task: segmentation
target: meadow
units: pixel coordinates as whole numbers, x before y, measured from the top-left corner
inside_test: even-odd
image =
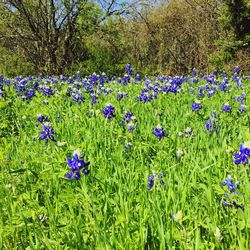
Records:
[[[127,64],[124,76],[109,78],[106,74],[83,76],[79,73],[71,77],[51,77],[40,75],[36,77],[18,77],[11,79],[0,77],[0,166],[1,170],[0,195],[0,249],[175,249],[250,249],[250,174],[249,169],[250,147],[250,115],[249,110],[250,78],[243,75],[238,67],[228,72],[219,72],[215,71],[208,75],[203,75],[195,69],[187,76],[171,76],[145,77],[134,73],[131,66]]]

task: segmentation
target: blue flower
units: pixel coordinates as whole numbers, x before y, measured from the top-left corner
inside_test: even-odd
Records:
[[[48,140],[56,141],[55,140],[53,135],[57,133],[53,130],[52,125],[51,125],[47,123],[45,123],[42,128],[43,129],[40,134],[40,140],[44,140],[47,144]]]
[[[243,105],[240,105],[238,109],[241,113],[248,111],[247,110],[247,106]]]
[[[79,180],[81,176],[81,172],[80,172],[82,169],[82,173],[86,175],[88,175],[90,171],[89,171],[88,167],[90,163],[88,160],[88,162],[84,162],[83,157],[84,159],[84,151],[80,157],[79,151],[75,150],[73,153],[73,158],[68,158],[67,163],[70,168],[71,168],[71,172],[65,175],[65,177],[70,179],[71,178],[76,179],[74,180]]]
[[[196,112],[197,111],[201,109],[202,109],[202,104],[201,106],[200,102],[196,101],[196,102],[192,104],[192,111]]]
[[[133,75],[134,71],[131,65],[129,64],[128,63],[125,67],[125,72],[130,75]]]
[[[228,186],[228,188],[230,192],[231,193],[235,191],[237,186],[239,183],[237,180],[234,184],[230,175],[228,175],[228,178],[227,176],[226,181],[222,182],[222,186]]]
[[[34,95],[35,97],[35,90],[31,89],[29,89],[26,94],[26,100],[31,99]]]
[[[227,112],[231,112],[232,110],[231,106],[227,103],[222,106],[222,111]]]
[[[123,146],[125,147],[123,148],[128,149],[132,149],[130,148],[134,145],[133,144],[129,142]]]
[[[196,76],[196,69],[194,67],[192,70],[192,76]]]
[[[150,190],[153,188],[155,179],[155,175],[153,171],[152,176],[151,175],[148,179],[148,185],[147,189]]]
[[[163,131],[164,129],[162,126],[158,125],[152,133],[153,134],[157,136],[159,141],[160,139],[161,141],[162,137],[166,137],[169,135],[163,132],[165,131]]]
[[[107,104],[105,108],[104,108],[102,112],[105,118],[109,118],[107,119],[112,120],[112,118],[116,116],[115,113],[115,108],[111,105],[113,104]]]
[[[232,202],[227,202],[229,201],[224,200],[222,204],[225,206],[232,206],[238,208],[239,208],[244,211],[245,207],[244,209],[244,206],[237,204],[236,201],[233,200]]]
[[[49,120],[47,117],[42,114],[38,114],[37,116],[37,120],[41,123],[46,122],[50,121]]]
[[[120,100],[123,98],[127,98],[129,96],[127,95],[129,94],[125,93],[118,92],[117,95],[117,99]]]

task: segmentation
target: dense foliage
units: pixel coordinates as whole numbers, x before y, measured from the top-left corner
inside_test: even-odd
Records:
[[[249,77],[244,77],[237,66],[233,72],[220,72],[216,70],[210,75],[203,75],[195,69],[187,76],[173,76],[143,77],[136,73],[131,66],[126,65],[126,75],[110,78],[104,74],[100,75],[94,74],[85,77],[80,73],[70,77],[48,77],[41,75],[37,77],[16,77],[11,79],[0,77],[0,160],[1,178],[0,201],[0,249],[6,249],[250,249],[250,175],[249,168],[250,148]]]
[[[86,74],[107,72],[108,76],[122,74],[124,63],[131,62],[139,72],[150,75],[165,74],[187,74],[194,66],[208,72],[215,68],[222,70],[230,68],[234,65],[239,65],[245,74],[249,73],[250,63],[249,37],[250,23],[250,6],[247,0],[234,1],[224,0],[157,0],[117,1],[113,0],[93,1],[67,0],[63,1],[45,0],[20,1],[16,0],[2,0],[0,6],[0,73],[9,76],[38,74],[42,72],[48,75],[71,75],[79,70]]]

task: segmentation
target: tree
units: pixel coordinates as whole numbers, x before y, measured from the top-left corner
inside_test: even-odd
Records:
[[[87,58],[87,50],[84,41],[86,33],[93,31],[99,25],[108,17],[125,13],[125,5],[120,8],[116,1],[106,1],[105,9],[100,9],[96,3],[86,0],[2,0],[2,5],[0,11],[1,19],[5,27],[4,32],[1,32],[0,38],[5,44],[8,40],[7,46],[11,47],[18,46],[23,49],[24,53],[28,59],[35,66],[37,70],[51,74],[61,74],[67,68],[74,64]]]

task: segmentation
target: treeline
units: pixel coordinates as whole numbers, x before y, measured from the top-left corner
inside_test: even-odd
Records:
[[[160,74],[188,74],[193,67],[198,68],[204,72],[209,72],[214,69],[223,70],[238,65],[247,75],[250,69],[250,0],[174,0],[166,1],[139,0],[123,2],[112,0],[97,1],[79,0],[0,0],[0,73],[9,76],[36,74],[40,73],[57,75],[62,74],[70,75],[80,70],[83,74],[100,73],[105,72],[110,75],[123,74],[125,63],[131,63],[137,72],[149,75]]]

